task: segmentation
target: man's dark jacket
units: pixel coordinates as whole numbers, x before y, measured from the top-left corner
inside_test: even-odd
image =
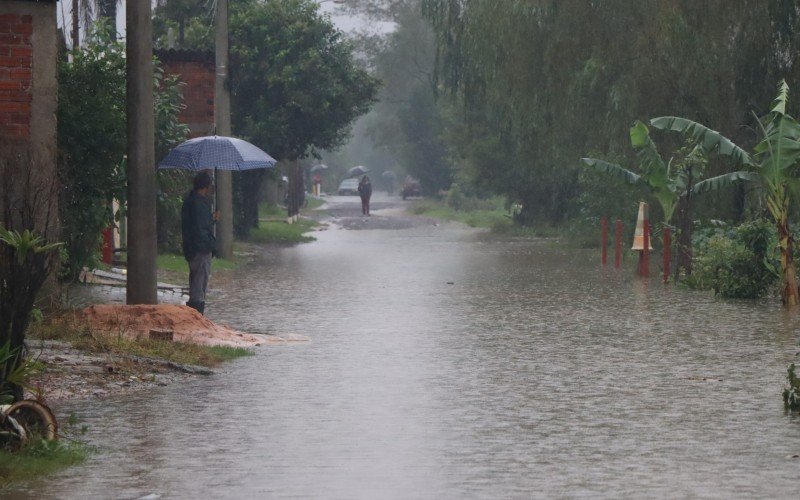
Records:
[[[216,254],[216,240],[213,233],[213,222],[210,197],[199,195],[196,191],[191,191],[184,200],[182,207],[181,220],[183,247],[183,253],[186,259],[190,260],[198,253],[209,253]]]

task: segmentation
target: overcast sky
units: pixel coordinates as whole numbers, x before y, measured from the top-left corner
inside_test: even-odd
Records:
[[[366,28],[377,31],[386,32],[392,31],[393,23],[372,23],[354,16],[344,15],[336,15],[337,5],[331,1],[322,1],[320,4],[321,11],[331,14],[331,18],[335,25],[345,32]],[[71,2],[63,0],[57,4],[59,26],[63,27],[71,25]],[[125,28],[125,0],[119,1],[117,21],[117,31],[124,36]],[[71,42],[69,35],[71,29],[65,28],[65,32],[67,36],[67,44]]]

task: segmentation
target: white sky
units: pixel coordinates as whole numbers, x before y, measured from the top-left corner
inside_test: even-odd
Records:
[[[335,25],[343,31],[348,32],[364,28],[368,28],[373,31],[388,32],[393,29],[393,23],[371,23],[368,21],[354,16],[334,14],[338,6],[332,0],[324,0],[320,2],[320,11],[331,14],[331,18]],[[71,13],[72,2],[68,0],[60,0],[57,5],[58,17],[58,23],[60,27],[68,26],[64,29],[67,37],[67,44],[71,41],[70,37]],[[124,36],[126,23],[125,9],[126,0],[120,0],[117,12],[117,31]]]

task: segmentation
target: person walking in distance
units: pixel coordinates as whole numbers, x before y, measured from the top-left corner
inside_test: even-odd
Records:
[[[183,202],[181,214],[181,224],[184,256],[189,264],[189,300],[186,305],[195,309],[203,315],[205,306],[205,297],[211,272],[211,264],[212,256],[216,255],[216,241],[213,230],[215,222],[219,219],[219,212],[212,213],[211,197],[212,185],[212,179],[208,172],[204,171],[199,173],[193,178],[193,190],[188,193]]]
[[[364,175],[360,182],[358,186],[358,191],[361,199],[362,205],[362,214],[369,216],[370,208],[369,210],[370,202],[370,198],[372,193],[372,189],[370,181],[368,176]]]

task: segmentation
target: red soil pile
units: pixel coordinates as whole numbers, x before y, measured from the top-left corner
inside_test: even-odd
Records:
[[[225,326],[217,325],[192,308],[182,305],[161,304],[157,305],[94,305],[77,312],[77,318],[84,321],[95,331],[124,336],[130,338],[150,338],[150,331],[172,332],[172,341],[209,345],[221,345],[241,347],[253,346],[265,343],[265,339],[246,333],[237,331]]]

